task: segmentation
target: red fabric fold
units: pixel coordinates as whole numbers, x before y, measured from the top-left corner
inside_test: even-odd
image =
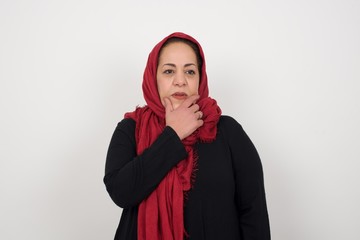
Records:
[[[195,173],[197,161],[197,155],[194,150],[194,144],[198,141],[210,142],[215,139],[217,131],[217,125],[221,112],[215,100],[208,96],[208,90],[207,79],[204,55],[201,47],[195,39],[188,35],[177,32],[168,36],[155,46],[149,55],[148,61],[144,72],[143,83],[143,93],[147,106],[137,108],[134,112],[126,113],[124,117],[136,120],[136,127],[135,134],[137,146],[137,154],[140,154],[154,142],[161,133],[165,127],[165,109],[160,100],[157,88],[156,78],[157,62],[159,53],[164,43],[171,37],[177,37],[187,39],[197,44],[203,62],[199,87],[199,92],[200,98],[197,103],[203,113],[204,124],[191,135],[183,140],[182,142],[188,154],[187,158],[181,161],[172,169],[167,174],[152,193],[140,203],[138,214],[138,240],[183,240],[186,234],[184,227],[184,202],[186,194],[190,190],[195,179]]]

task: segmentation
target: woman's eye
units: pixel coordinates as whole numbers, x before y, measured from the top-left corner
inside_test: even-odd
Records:
[[[168,69],[164,71],[164,74],[170,74],[174,73],[174,71],[170,69]]]
[[[197,73],[193,70],[189,70],[185,72],[190,75],[194,75]]]

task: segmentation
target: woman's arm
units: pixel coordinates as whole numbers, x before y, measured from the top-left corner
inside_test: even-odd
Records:
[[[266,203],[264,184],[262,166],[259,156],[255,147],[239,123],[229,117],[225,117],[226,134],[229,142],[233,163],[234,173],[236,184],[236,199],[240,221],[240,228],[243,240],[270,240],[270,232],[268,215]]]
[[[104,182],[110,196],[117,205],[123,208],[131,207],[137,205],[154,190],[170,169],[187,156],[185,149],[179,138],[175,132],[171,127],[166,127],[152,145],[144,151],[141,155],[137,156],[136,152],[135,131],[135,121],[131,119],[124,119],[117,126],[111,140],[107,155],[106,162]]]

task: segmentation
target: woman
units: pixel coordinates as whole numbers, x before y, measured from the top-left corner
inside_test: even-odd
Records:
[[[195,39],[183,33],[173,33],[156,45],[149,56],[143,79],[143,92],[147,105],[125,115],[125,119],[118,124],[112,137],[107,156],[104,182],[109,193],[114,202],[124,210],[114,239],[178,240],[189,239],[201,240],[224,239],[264,240],[270,239],[270,235],[263,180],[262,166],[257,152],[251,141],[238,123],[230,117],[221,115],[221,111],[216,102],[208,96],[208,89],[204,55],[201,47]]]

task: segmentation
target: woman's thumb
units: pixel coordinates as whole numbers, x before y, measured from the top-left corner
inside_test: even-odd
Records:
[[[173,111],[173,107],[170,99],[166,97],[164,99],[164,104],[165,110],[166,112],[170,112]]]

